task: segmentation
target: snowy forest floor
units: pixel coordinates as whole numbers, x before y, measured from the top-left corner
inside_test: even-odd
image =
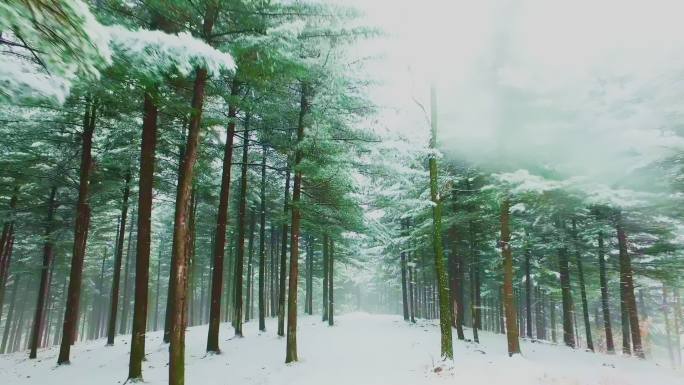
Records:
[[[513,385],[544,384],[591,385],[679,385],[684,384],[684,375],[647,361],[574,350],[561,346],[523,341],[521,346],[524,356],[507,358],[505,336],[481,332],[481,344],[455,341],[455,360],[452,368],[435,372],[439,349],[439,329],[434,322],[421,321],[413,325],[406,324],[400,316],[353,313],[336,317],[336,325],[331,328],[321,322],[319,316],[301,316],[298,333],[299,363],[284,365],[284,339],[276,336],[276,323],[274,319],[267,320],[267,333],[257,332],[257,322],[251,321],[245,325],[245,338],[232,338],[234,330],[227,324],[221,324],[221,355],[205,355],[207,326],[190,327],[187,334],[186,383],[190,385],[230,384],[251,385],[262,384],[285,385],[387,385],[455,384],[482,385],[502,384]],[[64,385],[123,384],[127,374],[129,336],[119,336],[114,347],[104,347],[104,340],[76,344],[72,349],[72,365],[56,367],[57,347],[41,350],[37,360],[29,360],[24,352],[0,356],[0,378],[3,385],[37,384]],[[167,384],[167,345],[163,344],[161,332],[152,332],[147,337],[147,360],[144,365],[144,381],[150,384]]]

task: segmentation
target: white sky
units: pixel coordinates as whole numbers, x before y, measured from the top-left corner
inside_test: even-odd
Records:
[[[673,148],[684,148],[684,55],[684,2],[671,0],[633,1],[603,0],[599,1],[503,0],[456,1],[438,0],[336,0],[363,9],[370,24],[383,28],[389,36],[364,43],[358,50],[361,55],[383,55],[367,67],[372,77],[383,84],[372,91],[372,99],[384,108],[380,118],[379,128],[421,140],[427,136],[426,120],[413,98],[428,106],[428,86],[431,80],[437,83],[439,94],[440,141],[445,155],[487,163],[493,160],[504,160],[512,167],[532,165],[550,167],[571,176],[582,175],[602,180],[620,178],[625,171],[661,157]]]

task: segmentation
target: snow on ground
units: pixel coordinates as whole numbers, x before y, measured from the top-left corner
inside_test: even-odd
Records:
[[[206,326],[190,327],[187,334],[186,384],[209,385],[417,385],[448,384],[487,385],[497,384],[518,385],[538,384],[589,385],[684,385],[684,375],[639,359],[591,353],[543,343],[522,342],[523,357],[507,358],[505,336],[482,332],[480,345],[455,340],[455,360],[452,368],[436,372],[432,369],[438,364],[439,330],[434,321],[408,325],[399,316],[353,313],[336,317],[337,325],[331,328],[320,322],[320,316],[300,317],[298,341],[300,363],[284,365],[285,340],[276,336],[276,322],[272,319],[267,321],[267,333],[258,333],[256,321],[245,324],[245,338],[233,338],[233,329],[227,324],[221,325],[221,355],[205,355]],[[104,347],[105,340],[76,344],[72,349],[72,365],[56,367],[57,347],[39,351],[39,360],[29,360],[24,352],[0,356],[0,382],[4,385],[88,385],[123,384],[127,374],[129,336],[120,336],[113,347]],[[161,332],[148,333],[147,348],[148,354],[144,369],[145,384],[161,384],[167,383],[167,346],[161,342]]]

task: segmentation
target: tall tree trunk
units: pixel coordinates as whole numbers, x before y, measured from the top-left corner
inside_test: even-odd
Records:
[[[155,313],[152,330],[157,331],[159,324],[159,314],[160,312],[159,307],[161,287],[160,281],[162,261],[162,256],[164,245],[164,240],[162,237],[159,244],[158,258],[157,265],[157,271],[155,297],[155,303],[154,307],[155,309]]]
[[[238,207],[238,219],[237,248],[234,285],[235,289],[234,318],[234,328],[236,336],[243,336],[242,326],[243,320],[243,278],[246,230],[247,202],[248,165],[249,157],[248,151],[249,143],[249,133],[247,125],[244,130],[242,146],[242,156],[240,192]]]
[[[54,185],[50,191],[47,206],[47,213],[45,233],[45,240],[43,248],[43,259],[41,271],[41,275],[38,293],[35,311],[30,346],[30,351],[29,358],[33,359],[37,357],[37,350],[41,336],[41,332],[43,328],[44,315],[49,285],[48,281],[49,275],[53,262],[53,238],[52,234],[54,225],[53,221],[54,217],[54,212],[56,208],[56,195],[57,189]]]
[[[456,240],[454,240],[455,260],[455,269],[456,271],[454,283],[456,306],[456,328],[459,341],[465,339],[463,330],[465,310],[465,264],[464,257],[461,253],[457,253]]]
[[[79,179],[79,189],[76,214],[72,260],[63,327],[62,338],[58,360],[58,364],[69,363],[71,346],[74,341],[78,319],[78,313],[85,253],[90,214],[89,199],[89,187],[92,165],[92,157],[91,153],[93,133],[95,126],[97,103],[91,100],[87,100],[84,118],[82,138],[81,161]]]
[[[438,173],[436,156],[433,153],[429,158],[430,186],[431,200],[433,203],[433,244],[435,263],[435,270],[438,287],[438,296],[440,312],[441,352],[442,359],[453,359],[453,352],[451,326],[451,315],[449,301],[449,291],[447,277],[444,263],[441,222],[442,218],[442,205],[441,198],[438,191]],[[436,90],[433,84],[431,87],[431,132],[430,147],[433,151],[437,151],[437,109]]]
[[[470,234],[471,239],[470,243],[472,263],[471,268],[472,273],[471,278],[471,312],[473,320],[472,325],[474,342],[479,343],[479,336],[478,332],[481,328],[481,312],[480,271],[479,255],[474,241],[473,240],[473,233],[471,229]]]
[[[172,258],[172,273],[170,277],[170,288],[169,293],[172,297],[170,327],[169,372],[169,385],[184,385],[185,328],[187,323],[187,280],[188,274],[187,247],[188,223],[192,183],[194,174],[194,167],[197,157],[205,88],[207,80],[207,70],[200,67],[197,71],[193,88],[192,109],[190,118],[186,149],[180,171],[175,210]],[[204,19],[203,34],[206,37],[210,36],[217,13],[217,3],[211,2],[207,8]]]
[[[4,223],[3,230],[0,240],[0,313],[2,309],[4,301],[4,293],[9,271],[14,240],[14,219],[18,197],[19,187],[15,186],[10,202],[9,206],[11,214],[9,220]]]
[[[266,302],[265,291],[265,281],[266,277],[265,273],[266,261],[265,238],[266,220],[266,167],[267,149],[265,145],[263,148],[261,170],[260,207],[259,251],[258,272],[259,277],[258,292],[258,307],[259,329],[261,331],[266,331],[265,320]]]
[[[228,124],[224,149],[224,153],[218,211],[213,254],[214,255],[211,285],[211,293],[209,322],[207,342],[207,352],[219,353],[219,333],[221,302],[221,297],[223,285],[223,271],[226,235],[226,230],[228,222],[229,198],[230,193],[231,171],[232,160],[237,108],[235,99],[239,93],[239,84],[236,76],[234,76],[231,85],[231,99],[228,111]]]
[[[297,134],[294,169],[295,173],[293,186],[292,207],[291,242],[291,250],[289,271],[288,294],[288,315],[286,349],[286,363],[297,361],[297,340],[296,336],[297,328],[297,296],[300,229],[301,222],[300,201],[302,181],[302,175],[301,164],[303,157],[303,152],[301,148],[302,141],[304,140],[305,124],[305,117],[309,110],[309,87],[307,83],[301,82],[301,93],[299,117],[297,127]]]
[[[130,290],[130,277],[132,273],[132,264],[131,259],[134,258],[134,253],[131,252],[131,247],[133,236],[134,223],[137,223],[136,216],[137,212],[134,210],[132,219],[129,227],[126,255],[126,260],[124,266],[123,295],[121,309],[121,316],[119,322],[119,334],[125,334],[128,330],[128,313],[130,302],[129,294]]]
[[[312,243],[312,238],[310,234],[306,239],[306,245],[305,268],[305,289],[304,314],[310,314],[309,309],[309,303],[311,299],[310,286],[311,265]]]
[[[330,238],[329,245],[330,248],[328,262],[329,260],[329,266],[328,270],[329,274],[328,283],[329,284],[328,293],[329,296],[328,301],[329,308],[328,313],[328,325],[333,327],[334,323],[334,261],[334,241]]]
[[[274,318],[277,314],[277,266],[277,252],[278,248],[277,243],[277,232],[275,224],[273,220],[271,220],[270,231],[270,248],[269,252],[270,256],[270,269],[269,273],[270,277],[269,286],[270,284],[269,293],[270,316]]]
[[[561,288],[563,315],[563,338],[565,344],[570,347],[575,348],[576,346],[575,336],[573,326],[573,317],[572,315],[574,306],[573,305],[570,280],[569,265],[566,247],[561,247],[558,252],[559,266],[559,271]]]
[[[131,348],[129,360],[129,379],[142,379],[142,364],[145,352],[145,334],[147,326],[149,273],[151,241],[151,218],[153,198],[153,189],[157,132],[157,126],[158,108],[155,101],[155,89],[149,89],[145,91],[143,113],[143,126],[140,161],[139,182],[136,249],[135,292],[131,338]]]
[[[285,335],[285,308],[286,290],[287,267],[288,221],[289,196],[290,176],[290,169],[288,164],[286,172],[285,183],[285,188],[283,208],[284,213],[281,234],[281,249],[279,265],[279,273],[278,304],[278,329],[277,333],[280,337]]]
[[[532,292],[531,271],[530,260],[531,256],[531,252],[528,247],[525,251],[525,280],[526,318],[526,336],[531,339],[533,338],[532,333]]]
[[[513,269],[512,252],[510,244],[511,233],[509,227],[510,205],[509,201],[506,197],[501,205],[501,243],[503,262],[503,273],[504,277],[503,294],[505,313],[506,334],[508,343],[508,350],[509,356],[521,353],[519,344],[517,318],[513,286]]]
[[[409,308],[407,288],[407,271],[406,250],[404,250],[404,246],[402,246],[402,250],[400,252],[401,279],[402,302],[403,316],[405,321],[409,321]],[[402,236],[407,236],[406,231],[405,220],[402,220],[401,226],[402,230]]]
[[[10,298],[10,300],[8,312],[5,318],[5,322],[2,340],[2,342],[0,345],[0,354],[8,353],[7,347],[10,331],[12,327],[14,318],[14,311],[16,303],[16,299],[19,289],[19,285],[21,276],[17,274],[14,279],[12,291]]]
[[[245,321],[252,319],[253,310],[253,264],[254,244],[256,220],[255,212],[251,209],[249,209],[249,218],[250,222],[249,226],[248,249],[247,276],[246,288]]]
[[[614,345],[610,313],[607,279],[604,252],[604,244],[603,233],[599,231],[598,238],[598,248],[599,270],[601,297],[601,304],[603,315],[603,322],[606,341],[606,349],[609,354],[614,353]]]
[[[97,293],[93,293],[92,304],[92,314],[89,325],[90,329],[90,334],[89,339],[95,339],[99,338],[99,330],[101,314],[101,306],[104,301],[104,276],[107,257],[107,248],[105,247],[103,252],[103,256],[99,278],[97,286]]]
[[[416,298],[415,281],[416,277],[415,270],[415,263],[412,258],[413,253],[410,250],[411,242],[409,242],[409,251],[407,256],[409,260],[409,271],[408,269],[409,277],[409,292],[410,314],[410,319],[413,324],[417,321],[415,319],[416,315]]]
[[[111,295],[107,339],[107,345],[113,345],[115,340],[117,312],[119,303],[119,294],[121,267],[123,255],[124,237],[126,225],[128,209],[128,202],[130,191],[130,183],[131,175],[130,171],[125,174],[120,220],[119,224],[115,258],[113,270],[113,275]]]
[[[329,308],[328,301],[329,297],[328,292],[329,286],[328,282],[329,278],[329,237],[327,233],[325,233],[323,239],[323,285],[322,289],[323,293],[322,298],[322,321],[328,321],[328,312]]]
[[[623,226],[621,214],[619,212],[617,218],[616,230],[618,239],[620,263],[621,283],[624,293],[624,300],[621,304],[626,310],[629,320],[632,341],[634,353],[640,358],[645,358],[641,338],[639,326],[638,313],[634,292],[633,275],[630,258],[627,248],[627,238]]]
[[[572,224],[573,238],[574,248],[578,273],[578,279],[580,287],[581,298],[582,304],[584,325],[585,329],[587,349],[594,351],[593,341],[591,332],[591,328],[588,305],[586,291],[582,258],[576,225],[576,221],[573,217]]]

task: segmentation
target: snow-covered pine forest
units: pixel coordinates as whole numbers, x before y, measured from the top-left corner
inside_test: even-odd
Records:
[[[0,380],[7,385],[146,382],[152,384],[523,384],[683,384],[684,322],[684,33],[681,2],[494,0],[481,1],[295,0],[11,0],[0,3]]]

